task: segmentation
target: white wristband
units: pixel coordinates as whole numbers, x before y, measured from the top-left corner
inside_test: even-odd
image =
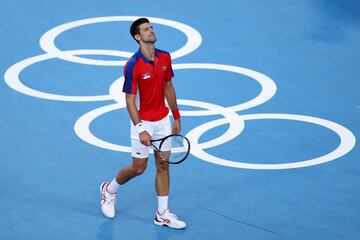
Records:
[[[144,127],[142,122],[141,122],[136,125],[135,126],[136,129],[139,134],[142,132],[146,131],[146,129]]]

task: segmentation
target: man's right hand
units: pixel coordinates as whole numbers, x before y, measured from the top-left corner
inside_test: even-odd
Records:
[[[151,136],[147,131],[144,131],[139,134],[140,142],[145,145],[148,146],[150,146],[152,137]]]

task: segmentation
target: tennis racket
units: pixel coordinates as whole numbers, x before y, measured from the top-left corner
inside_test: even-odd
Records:
[[[151,140],[151,145],[154,149],[154,150],[158,151],[160,156],[162,160],[167,162],[171,164],[178,164],[182,162],[186,159],[190,152],[190,144],[189,140],[185,137],[179,134],[172,134],[161,139]]]

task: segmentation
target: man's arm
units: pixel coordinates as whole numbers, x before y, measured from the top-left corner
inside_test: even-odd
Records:
[[[172,81],[166,81],[165,84],[165,96],[170,108],[173,111],[171,112],[178,111],[178,107],[176,98],[176,94],[173,86]],[[181,128],[180,117],[178,116],[174,116],[174,120],[172,130],[172,132],[177,134],[180,133]]]
[[[136,101],[136,95],[128,94],[126,94],[126,101],[127,109],[129,113],[130,117],[132,121],[135,126],[142,122],[141,121],[138,110],[137,109],[135,101]],[[139,132],[139,134],[140,142],[145,145],[148,146],[150,145],[151,137],[147,131],[145,130],[146,131]]]

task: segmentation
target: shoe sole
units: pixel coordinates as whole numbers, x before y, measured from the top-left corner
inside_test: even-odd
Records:
[[[165,223],[159,222],[154,219],[154,224],[158,226],[163,226],[174,229],[179,230],[187,228],[185,227],[187,226],[181,227],[183,228],[178,228],[170,226]]]

